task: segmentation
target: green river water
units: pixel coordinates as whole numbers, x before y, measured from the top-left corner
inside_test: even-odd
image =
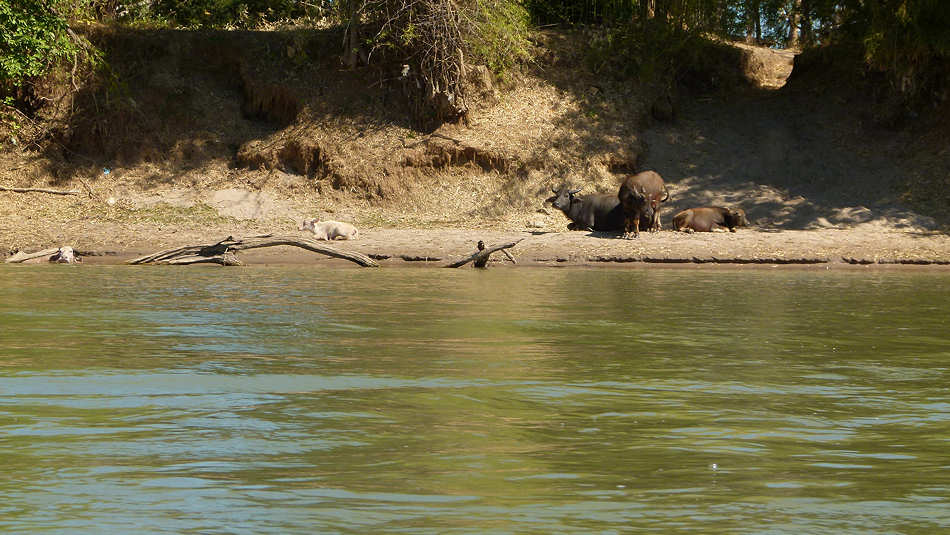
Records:
[[[311,266],[242,268],[87,266],[9,266],[0,268],[0,533],[155,533],[222,534],[350,533],[950,533],[950,274],[943,272],[669,269],[328,269]]]

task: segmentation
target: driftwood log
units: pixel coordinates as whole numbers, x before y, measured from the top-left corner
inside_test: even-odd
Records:
[[[31,253],[27,253],[20,251],[4,261],[7,263],[21,263],[38,258],[45,257],[50,263],[81,263],[82,259],[81,255],[73,250],[71,246],[63,246],[65,247],[47,249]]]
[[[470,256],[461,260],[445,265],[446,268],[457,268],[463,266],[471,261],[475,267],[485,267],[491,254],[500,250],[508,254],[505,250],[513,247],[525,238],[521,238],[513,242],[508,243],[486,248],[482,241],[478,241],[478,250]],[[514,261],[514,259],[509,255],[508,256]]]
[[[0,191],[6,191],[18,193],[23,193],[34,192],[61,195],[78,195],[80,192],[76,190],[58,190],[39,188],[15,188],[0,186]]]
[[[169,249],[127,261],[126,264],[147,264],[151,263],[181,265],[200,263],[215,263],[223,265],[242,265],[234,253],[243,250],[283,245],[294,246],[333,257],[348,260],[365,267],[378,267],[378,263],[370,257],[357,252],[341,251],[311,239],[288,235],[280,236],[262,235],[240,238],[228,237],[214,244],[195,245]]]

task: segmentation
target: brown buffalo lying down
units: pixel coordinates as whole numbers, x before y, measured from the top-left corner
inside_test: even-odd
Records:
[[[673,219],[673,228],[679,231],[694,232],[701,232],[724,231],[726,227],[731,232],[735,232],[736,227],[747,226],[747,221],[745,213],[742,209],[729,209],[721,207],[711,206],[684,210],[676,214]]]

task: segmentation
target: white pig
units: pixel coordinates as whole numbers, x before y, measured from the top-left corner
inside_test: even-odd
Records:
[[[317,240],[358,239],[358,230],[352,225],[348,223],[335,221],[319,221],[316,218],[312,219],[306,219],[302,221],[298,229],[312,232]]]

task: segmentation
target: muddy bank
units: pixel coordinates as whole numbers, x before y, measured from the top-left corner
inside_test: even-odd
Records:
[[[703,233],[689,234],[667,231],[644,233],[637,239],[627,240],[611,233],[581,232],[504,231],[469,229],[394,229],[363,229],[359,240],[333,242],[332,246],[345,251],[356,251],[376,259],[383,266],[439,266],[472,254],[479,239],[489,246],[519,239],[524,239],[510,251],[519,265],[612,265],[616,266],[707,265],[886,266],[907,266],[920,265],[950,268],[950,236],[943,234],[860,228],[841,230],[824,229],[803,231],[742,229],[735,233]],[[348,263],[292,247],[281,246],[242,252],[238,256],[248,264],[271,264]],[[85,262],[119,264],[135,256],[155,252],[163,247],[148,248],[140,245],[132,249],[104,248],[86,251]],[[166,236],[163,241],[174,246],[213,242],[226,236],[211,236],[197,241]],[[496,254],[492,258],[495,265],[512,265],[504,255]]]

